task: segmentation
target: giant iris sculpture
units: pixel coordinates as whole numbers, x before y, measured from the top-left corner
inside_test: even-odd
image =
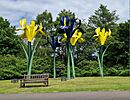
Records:
[[[84,41],[84,40],[85,39],[81,38],[82,34],[80,31],[79,26],[80,28],[81,22],[79,19],[79,23],[76,23],[76,19],[74,18],[70,21],[69,22],[69,17],[67,16],[63,16],[62,18],[61,16],[59,31],[59,33],[63,33],[64,38],[61,40],[64,42],[66,42],[67,54],[67,78],[70,79],[70,59],[72,63],[72,69],[73,77],[75,77],[74,61],[73,50],[72,51],[72,46],[76,46],[75,45],[78,40],[80,43]]]
[[[24,39],[26,38],[28,42],[28,51],[26,51],[26,50],[22,44],[21,42],[21,44],[26,55],[27,61],[28,62],[27,67],[27,74],[30,75],[31,75],[32,62],[35,50],[37,46],[39,41],[37,42],[33,49],[32,49],[31,45],[32,46],[31,42],[32,44],[32,41],[38,32],[42,33],[45,37],[46,35],[42,30],[42,23],[40,23],[40,26],[36,25],[34,20],[31,21],[29,26],[28,24],[27,26],[26,21],[26,19],[25,18],[21,20],[20,19],[20,24],[21,28],[18,28],[17,31],[19,30],[23,30],[23,33],[21,34],[21,38]]]
[[[100,76],[103,77],[104,76],[103,71],[103,58],[105,53],[107,49],[110,44],[104,49],[104,45],[106,41],[108,36],[110,37],[111,36],[111,32],[110,28],[109,31],[105,31],[105,28],[102,29],[102,30],[99,28],[98,27],[95,31],[96,33],[97,34],[93,36],[98,38],[96,38],[97,42],[98,40],[100,44],[101,45],[99,51],[98,50],[97,51],[95,47],[96,52],[98,59],[99,66],[100,70]]]
[[[53,66],[54,66],[53,70],[54,72],[53,71],[54,74],[53,76],[55,80],[56,76],[56,59],[55,61],[56,57],[56,48],[61,46],[60,37],[58,36],[51,36],[51,39],[48,35],[48,41],[50,44],[53,50],[53,57],[54,55],[53,62]],[[56,37],[56,38],[55,39],[55,37]]]

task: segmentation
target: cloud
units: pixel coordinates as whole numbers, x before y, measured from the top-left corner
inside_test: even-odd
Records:
[[[31,19],[35,19],[36,16],[40,13],[41,13],[46,10],[50,11],[52,13],[54,20],[59,12],[63,9],[72,10],[70,11],[75,12],[76,16],[82,19],[89,19],[87,18],[91,16],[90,15],[94,14],[94,11],[98,9],[100,5],[100,4],[107,5],[108,9],[112,10],[110,11],[117,10],[117,16],[118,14],[120,18],[119,22],[127,21],[126,20],[130,17],[128,16],[129,10],[129,4],[128,6],[129,0],[1,0],[0,5],[0,15],[5,18],[9,20],[10,21],[12,25],[14,25],[18,26],[19,22],[19,21],[22,17],[26,17],[28,19],[28,23]]]

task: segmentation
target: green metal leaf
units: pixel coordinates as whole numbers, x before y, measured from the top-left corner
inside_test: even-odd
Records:
[[[19,39],[19,42],[23,49],[27,60],[28,60],[28,55],[26,50],[24,46]]]
[[[32,62],[33,60],[34,54],[38,45],[39,42],[41,38],[40,38],[37,42],[33,49],[30,60],[29,69],[29,73],[28,71],[29,75],[31,75]]]

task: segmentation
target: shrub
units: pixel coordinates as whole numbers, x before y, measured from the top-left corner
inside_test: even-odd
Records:
[[[26,59],[17,57],[13,55],[6,55],[4,56],[0,55],[0,79],[6,79],[21,78],[22,75],[27,74],[27,63]],[[84,59],[84,60],[81,61],[77,63],[75,67],[76,77],[96,76],[100,76],[99,68],[98,63],[97,61],[88,61]],[[32,74],[36,74],[49,73],[50,77],[53,77],[53,61],[51,57],[47,56],[43,57],[45,58],[38,57],[34,57],[34,58],[32,66]],[[124,67],[123,66],[119,64],[120,65],[116,65],[109,68],[105,66],[104,67],[104,75],[107,76],[128,76],[130,75],[130,71],[128,66]],[[57,77],[64,76],[68,75],[67,74],[67,67],[61,60],[57,59],[56,62],[56,68],[63,68],[63,71],[57,70]],[[72,71],[71,74],[72,76]]]
[[[99,74],[98,62],[96,61],[90,61],[82,60],[82,61],[78,63],[76,69],[75,67],[76,72],[76,76],[98,76]]]
[[[1,63],[0,68],[0,73],[1,71],[0,75],[0,79],[6,79],[19,78],[24,74],[25,74],[26,67],[26,63],[25,59],[21,59],[16,57],[13,55],[8,55],[2,56],[0,55],[1,60],[0,58],[0,65]]]

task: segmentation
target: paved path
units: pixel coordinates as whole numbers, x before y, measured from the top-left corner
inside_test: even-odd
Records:
[[[0,100],[130,100],[130,91],[121,91],[123,92],[119,91],[118,92],[116,91],[114,92],[68,92],[52,93],[44,93],[28,94],[30,93],[26,94],[0,94]]]

